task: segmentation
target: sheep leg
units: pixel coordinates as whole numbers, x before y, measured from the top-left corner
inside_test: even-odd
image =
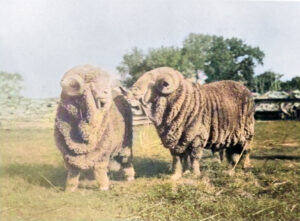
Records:
[[[222,148],[219,152],[219,163],[222,163],[224,159],[225,152],[225,148]]]
[[[188,152],[185,152],[183,158],[183,163],[182,161],[183,169],[183,173],[189,173],[191,168],[191,160]]]
[[[223,149],[219,150],[212,149],[211,152],[212,150],[212,154],[213,158],[215,158],[219,164],[221,164],[224,158],[224,154]],[[216,155],[216,153],[217,151],[218,153],[217,154],[219,155]]]
[[[136,178],[134,178],[135,174],[135,171],[133,167],[132,163],[126,163],[128,164],[123,164],[122,166],[122,170],[124,174],[125,179],[128,181],[132,181]]]
[[[72,192],[76,190],[78,186],[80,174],[80,170],[75,168],[68,168],[67,178],[66,180],[65,191],[68,192]]]
[[[235,173],[235,169],[238,163],[244,158],[245,158],[243,168],[246,168],[250,163],[250,150],[246,147],[248,147],[248,143],[246,141],[246,143],[240,146],[237,146],[236,145],[235,149],[228,149],[226,151],[226,156],[232,166],[232,168],[228,173],[229,175],[233,175]],[[238,147],[240,148],[238,149],[236,149]]]
[[[105,191],[109,189],[109,179],[107,173],[109,160],[105,160],[105,161],[98,164],[97,167],[94,168],[94,172],[95,178],[98,184],[99,190]]]
[[[247,169],[251,168],[250,156],[250,152],[252,151],[249,150],[245,150],[244,155],[243,169]]]
[[[249,146],[248,142],[244,147],[244,152],[243,156],[244,160],[243,165],[243,169],[247,169],[251,168],[250,155],[251,149],[247,147],[249,147]]]
[[[234,170],[235,165],[237,165],[238,164],[241,157],[241,154],[235,153],[233,153],[231,157],[231,163]]]
[[[234,168],[235,162],[235,161],[237,154],[236,155],[233,151],[233,147],[229,147],[225,149],[225,154],[227,162],[227,164],[232,166],[232,168],[225,171],[223,172],[226,174],[230,176],[233,176],[235,172]]]
[[[130,147],[126,147],[122,150],[121,157],[122,155],[121,161],[122,171],[126,180],[128,181],[132,181],[134,180],[135,172],[134,167],[133,169],[132,158],[132,148]]]
[[[234,166],[237,162],[239,159],[240,154],[236,152],[235,147],[229,147],[228,149],[227,147],[225,154],[226,152],[226,157],[228,164],[232,166],[233,168]]]
[[[172,166],[173,170],[173,174],[171,178],[173,180],[177,180],[182,177],[182,156],[176,155],[172,155],[173,157],[173,161]]]
[[[200,170],[200,166],[199,159],[195,158],[191,158],[192,164],[192,168],[193,174],[197,177],[199,177],[201,174]]]
[[[241,149],[239,153],[233,153],[232,155],[232,159],[233,171],[234,169],[239,162],[244,159],[243,169],[244,168],[249,167],[250,165],[250,149],[248,149],[248,142],[245,143],[245,144],[241,146]]]
[[[191,153],[191,158],[193,174],[198,177],[201,175],[200,170],[200,162],[199,162],[202,157],[203,152],[203,148],[199,147],[198,148],[194,148]]]

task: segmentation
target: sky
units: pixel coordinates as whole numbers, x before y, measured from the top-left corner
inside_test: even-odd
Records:
[[[187,35],[191,33],[221,35],[225,37],[236,37],[244,40],[246,44],[259,47],[265,54],[264,65],[255,69],[257,74],[270,70],[283,74],[283,80],[287,80],[300,75],[300,2],[260,1],[223,1],[175,0],[105,0],[0,0],[0,71],[13,72],[19,73],[23,76],[25,87],[22,94],[27,97],[57,97],[60,93],[60,80],[64,73],[75,65],[86,64],[93,64],[111,73],[113,77],[117,76],[116,66],[120,64],[123,55],[135,47],[145,50],[162,46],[180,46]]]

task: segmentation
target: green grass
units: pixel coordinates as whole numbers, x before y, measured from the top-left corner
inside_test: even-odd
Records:
[[[136,171],[136,180],[130,183],[113,180],[109,192],[98,192],[94,184],[83,178],[82,187],[72,194],[63,192],[66,173],[61,156],[54,143],[52,129],[26,129],[0,130],[0,220],[20,221],[25,220],[57,220],[61,221],[68,220],[180,220],[293,220],[300,220],[300,122],[290,121],[271,121],[269,122],[257,122],[255,140],[253,144],[253,151],[252,158],[253,169],[245,172],[238,167],[235,176],[229,176],[223,172],[227,169],[226,164],[218,164],[208,151],[201,162],[202,176],[197,179],[188,174],[175,183],[169,180],[171,158],[169,152],[162,147],[153,127],[149,126],[137,127],[134,134],[134,163]]]

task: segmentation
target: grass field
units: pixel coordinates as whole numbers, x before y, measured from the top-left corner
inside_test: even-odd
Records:
[[[171,158],[168,151],[162,147],[153,127],[149,126],[137,127],[134,133],[134,164],[136,171],[136,180],[129,183],[117,180],[112,181],[110,190],[106,192],[98,192],[92,182],[82,179],[82,187],[72,194],[63,192],[66,173],[61,156],[54,143],[52,129],[12,129],[0,130],[0,154],[1,158],[0,167],[0,221],[9,220],[13,221],[30,220],[64,221],[69,220],[79,221],[98,220],[262,220],[300,220],[300,122],[290,121],[274,121],[272,122],[257,122],[252,158],[253,169],[245,172],[238,167],[235,175],[231,177],[225,174],[226,164],[220,164],[211,156],[210,152],[206,152],[201,164],[202,176],[197,179],[188,174],[178,181],[174,182],[169,180]]]

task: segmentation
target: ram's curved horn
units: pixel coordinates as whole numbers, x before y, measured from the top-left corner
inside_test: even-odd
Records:
[[[156,89],[161,93],[166,95],[171,93],[175,91],[179,86],[181,81],[182,81],[183,77],[180,73],[174,70],[171,72],[161,72],[156,81]]]
[[[63,93],[68,95],[71,96],[77,96],[82,94],[83,92],[84,83],[84,79],[83,79],[78,75],[66,75],[61,81],[61,85]]]

